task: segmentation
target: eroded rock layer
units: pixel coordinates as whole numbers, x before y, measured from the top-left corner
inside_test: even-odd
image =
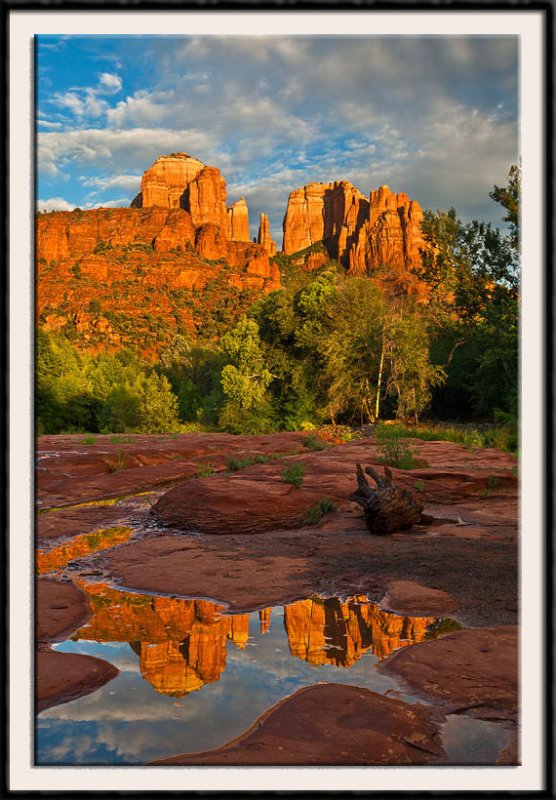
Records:
[[[294,254],[323,241],[330,258],[336,258],[353,274],[370,273],[383,265],[400,270],[410,270],[418,268],[421,262],[421,250],[427,248],[421,231],[422,211],[418,202],[410,200],[406,193],[393,193],[388,186],[383,185],[366,197],[347,180],[327,184],[314,182],[290,193],[283,225],[284,235],[283,250],[284,254]]]

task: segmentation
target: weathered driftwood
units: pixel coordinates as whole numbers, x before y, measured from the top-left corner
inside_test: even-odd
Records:
[[[357,479],[358,489],[350,496],[363,508],[367,528],[373,535],[384,535],[397,531],[407,530],[420,522],[426,523],[431,519],[422,513],[424,506],[407,490],[393,484],[391,470],[385,466],[384,477],[380,477],[371,467],[367,466],[364,471],[376,482],[376,489],[369,485],[361,466],[357,463]]]

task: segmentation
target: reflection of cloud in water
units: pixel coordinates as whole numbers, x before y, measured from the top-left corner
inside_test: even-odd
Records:
[[[285,610],[274,608],[271,614],[225,615],[213,603],[128,594],[97,584],[86,587],[96,614],[71,640],[55,645],[59,651],[83,653],[105,659],[121,669],[117,678],[92,694],[40,713],[37,734],[41,764],[141,764],[160,757],[214,748],[241,734],[270,706],[304,686],[326,681],[358,686],[382,693],[397,686],[394,679],[377,672],[375,650],[383,655],[389,648],[408,645],[410,639],[423,636],[428,620],[416,621],[380,612],[373,604],[313,599],[291,604]]]
[[[138,673],[138,658],[127,643],[67,642],[57,646],[59,650],[81,652],[102,657],[114,664],[132,663],[118,677],[92,695],[43,711],[39,718],[38,738],[41,744],[41,763],[143,763],[156,758],[183,752],[193,752],[218,746],[239,735],[273,704],[302,686],[328,681],[365,686],[381,693],[394,686],[393,680],[374,671],[375,657],[366,655],[349,670],[330,666],[314,666],[291,656],[281,620],[265,634],[256,633],[250,640],[254,646],[244,650],[236,649],[230,640],[227,647],[226,668],[218,682],[206,685],[199,691],[180,698],[181,707],[174,706],[178,698],[157,693]],[[253,615],[250,629],[258,632]]]

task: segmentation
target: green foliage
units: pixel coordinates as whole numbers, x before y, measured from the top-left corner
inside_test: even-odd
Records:
[[[517,248],[519,243],[520,215],[521,185],[521,165],[511,165],[508,177],[509,179],[507,187],[499,187],[495,185],[493,190],[489,195],[492,199],[501,204],[507,213],[503,220],[509,223],[511,228],[511,242],[513,247]]]
[[[427,626],[425,640],[430,640],[449,633],[463,629],[463,626],[455,620],[448,618],[441,618]]]
[[[171,389],[170,383],[166,377],[153,372],[144,382],[143,389],[139,404],[139,428],[146,433],[164,433],[177,430],[179,425],[178,410],[178,401]]]
[[[77,279],[81,279],[82,275],[81,270],[81,266],[79,262],[75,262],[70,269],[71,274]]]
[[[85,436],[82,443],[85,445],[91,445],[96,443],[96,437],[93,435],[87,435],[89,436]]]
[[[303,464],[298,462],[284,469],[282,473],[282,482],[292,485],[296,488],[300,488],[303,483],[305,472],[305,468]]]
[[[327,448],[327,445],[324,441],[314,434],[311,434],[305,438],[302,445],[311,451],[321,451]]]
[[[214,473],[215,469],[214,464],[208,460],[206,463],[200,465],[196,472],[196,476],[200,478],[209,477]]]
[[[237,471],[257,463],[260,464],[268,463],[268,459],[262,455],[258,455],[257,457],[251,458],[238,459],[233,457],[229,457],[226,461],[227,466],[230,471]]]
[[[303,518],[303,524],[309,526],[315,525],[319,523],[325,514],[332,512],[336,510],[336,504],[327,498],[322,498],[317,504],[308,509]]]
[[[226,402],[220,415],[220,426],[233,433],[263,433],[273,429],[270,404],[266,392],[273,376],[266,367],[259,334],[259,328],[256,322],[243,316],[234,329],[225,335],[222,340],[222,348],[227,361],[221,372],[221,383]]]
[[[428,466],[424,460],[417,459],[414,454],[414,450],[401,438],[392,434],[384,435],[381,430],[377,430],[375,434],[377,445],[382,455],[378,462],[386,465],[405,470],[410,470]]]

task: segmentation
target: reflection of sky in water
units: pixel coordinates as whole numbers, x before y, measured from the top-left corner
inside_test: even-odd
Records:
[[[331,665],[315,666],[291,655],[280,609],[274,609],[269,632],[263,635],[259,631],[258,613],[250,614],[250,637],[245,649],[239,651],[231,641],[227,642],[226,667],[219,680],[183,697],[161,695],[141,676],[138,657],[127,642],[66,641],[54,647],[59,651],[82,653],[103,658],[118,667],[120,675],[93,694],[42,712],[37,721],[37,764],[143,764],[148,761],[181,753],[201,751],[219,746],[241,734],[266,710],[280,699],[303,687],[323,681],[364,687],[380,693],[397,688],[395,680],[376,671],[377,657],[367,652],[348,669]],[[490,724],[467,719],[463,727],[457,719],[446,726],[449,737],[451,758],[465,763],[478,748],[482,757],[473,763],[494,763],[499,751],[492,735],[481,735],[481,726]],[[460,735],[461,731],[472,744],[466,749]],[[394,696],[407,700],[413,699],[397,692]]]

